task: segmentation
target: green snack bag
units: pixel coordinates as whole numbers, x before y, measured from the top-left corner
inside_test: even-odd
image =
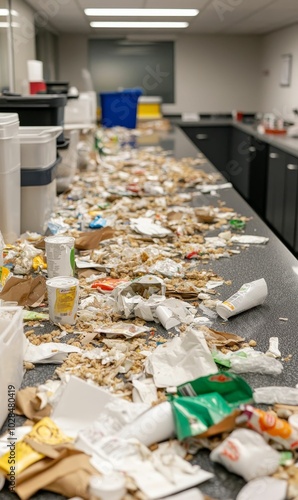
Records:
[[[192,397],[215,392],[221,395],[228,404],[233,409],[237,408],[240,404],[242,404],[254,401],[253,400],[252,390],[245,380],[238,376],[231,373],[219,372],[215,374],[199,378],[181,385],[177,389],[178,396]]]
[[[212,393],[195,397],[177,397],[172,399],[171,403],[175,422],[176,432],[179,440],[182,440],[188,437],[197,436],[205,432],[211,427],[220,422],[233,412],[232,410],[225,400],[218,393]]]
[[[49,314],[47,313],[43,313],[32,311],[23,310],[23,320],[25,321],[44,320],[49,320]]]

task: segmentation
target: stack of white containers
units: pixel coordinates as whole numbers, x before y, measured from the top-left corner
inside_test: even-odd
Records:
[[[2,232],[5,243],[13,243],[20,235],[20,148],[18,136],[19,124],[18,114],[14,113],[0,113],[0,231]]]
[[[19,127],[19,134],[21,153],[21,233],[28,231],[37,232],[41,234],[45,233],[50,218],[54,208],[56,197],[56,176],[57,166],[60,160],[57,154],[56,138],[62,133],[62,127],[56,126],[51,127]]]
[[[21,384],[23,376],[23,363],[26,346],[26,339],[23,330],[23,307],[0,307],[0,396],[0,426],[1,428],[8,414],[9,410],[13,413],[14,407],[15,395]]]

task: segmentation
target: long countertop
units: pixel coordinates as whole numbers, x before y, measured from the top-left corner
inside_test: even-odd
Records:
[[[176,124],[181,127],[214,127],[229,126],[234,127],[248,134],[253,136],[259,140],[263,141],[292,155],[298,156],[298,138],[294,138],[287,135],[261,134],[257,129],[257,125],[243,122],[227,118],[228,119],[219,119],[211,118],[209,119],[202,119],[198,121],[186,122],[179,120],[175,121]]]
[[[209,195],[198,195],[193,202],[196,206],[214,204],[221,200],[241,214],[252,218],[247,224],[245,233],[270,237],[267,245],[251,246],[230,258],[225,258],[198,265],[218,273],[226,280],[232,280],[232,286],[223,285],[220,289],[218,298],[225,299],[237,291],[242,284],[261,278],[265,278],[270,293],[264,305],[237,316],[224,323],[220,318],[214,322],[214,328],[238,334],[249,340],[256,340],[258,349],[264,352],[268,349],[269,338],[274,336],[279,338],[279,347],[283,357],[293,354],[293,358],[288,362],[283,362],[284,368],[282,374],[276,377],[254,374],[244,374],[243,378],[254,388],[267,385],[294,386],[298,383],[298,361],[297,357],[298,347],[297,325],[298,273],[298,261],[287,249],[233,188],[220,190],[220,197]],[[200,485],[200,490],[218,500],[235,499],[239,491],[245,483],[240,477],[230,473],[220,465],[212,463],[208,458],[209,452],[204,450],[199,452],[194,461],[205,469],[214,473],[214,478]],[[167,150],[172,149],[176,159],[187,156],[194,157],[201,153],[178,127],[174,127],[170,133],[158,133],[158,142],[154,143]],[[22,387],[41,384],[52,376],[56,365],[42,365],[26,372]],[[56,500],[64,498],[59,495],[42,491],[33,496],[33,500]],[[0,494],[2,500],[17,499],[16,495],[4,489]],[[217,171],[207,160],[202,168],[209,172]],[[280,317],[288,319],[280,322]]]

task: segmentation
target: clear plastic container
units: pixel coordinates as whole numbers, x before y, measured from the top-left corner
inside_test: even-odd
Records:
[[[54,127],[19,127],[19,134],[21,157],[21,168],[32,169],[46,168],[55,162],[57,154],[56,139],[61,133],[63,129],[59,126]]]

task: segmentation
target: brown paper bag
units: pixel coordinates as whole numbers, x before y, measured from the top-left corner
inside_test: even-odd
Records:
[[[19,415],[24,415],[29,419],[36,422],[44,417],[51,415],[52,409],[51,405],[47,404],[45,408],[41,410],[39,409],[40,405],[40,399],[36,396],[37,391],[37,387],[28,387],[18,391],[16,395],[16,406],[15,413]]]
[[[34,278],[31,276],[24,278],[11,277],[5,284],[0,294],[0,299],[3,299],[5,301],[13,301],[18,302],[18,305],[23,306],[37,307],[41,304],[45,297],[46,289],[45,278],[42,276],[38,276]]]
[[[107,227],[87,232],[82,233],[75,241],[75,248],[79,250],[90,250],[98,248],[100,242],[107,239],[111,239],[114,235],[114,231],[111,227],[107,226]]]
[[[61,494],[69,498],[75,496],[79,496],[84,499],[88,500],[88,490],[89,480],[92,475],[98,475],[98,472],[90,464],[90,457],[83,452],[77,450],[70,445],[63,445],[59,446],[50,446],[51,450],[50,454],[57,452],[56,458],[49,458],[47,457],[32,465],[18,475],[17,480],[16,492],[22,500],[28,500],[39,490],[44,489]],[[35,447],[38,446],[38,452],[46,455],[49,451],[48,446],[36,444],[32,441],[29,446]]]

